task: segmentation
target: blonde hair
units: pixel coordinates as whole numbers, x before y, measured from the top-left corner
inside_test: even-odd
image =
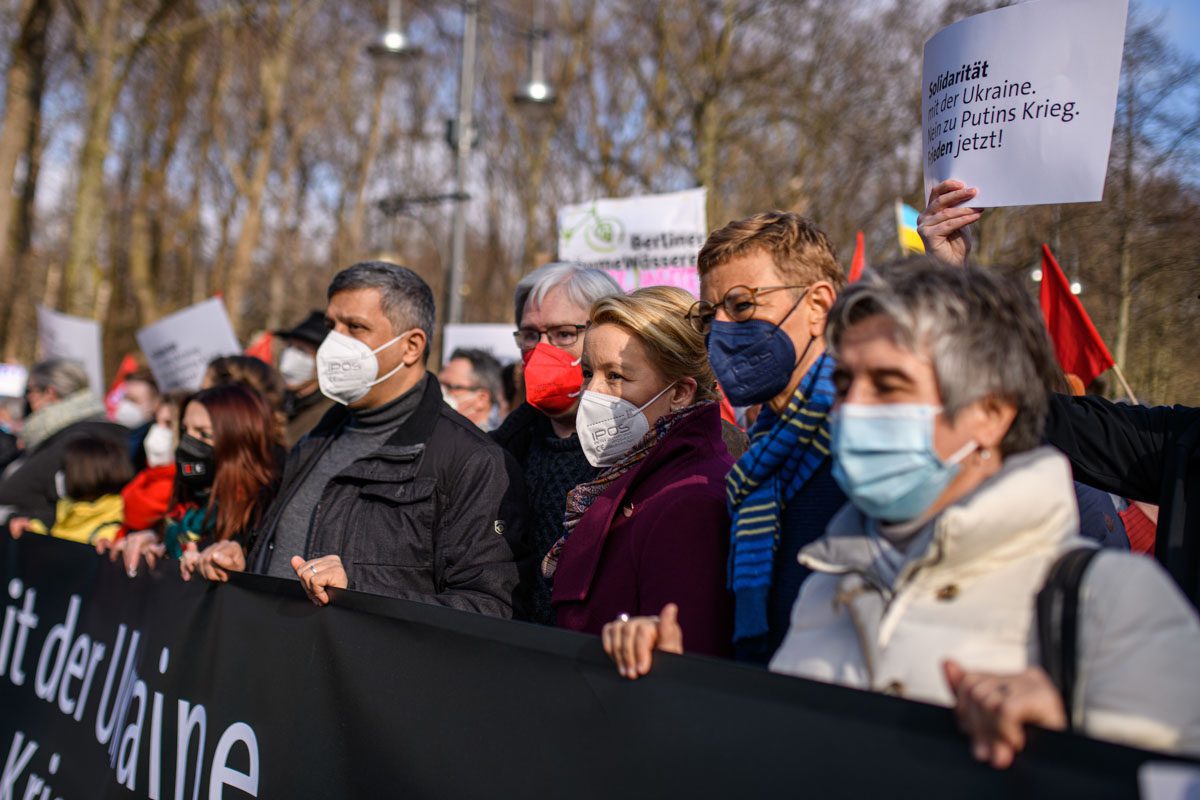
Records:
[[[716,379],[708,361],[705,339],[685,317],[695,300],[687,291],[675,287],[657,286],[639,289],[627,294],[602,298],[591,307],[590,320],[591,325],[612,324],[625,329],[637,337],[645,346],[656,369],[670,382],[692,377],[697,383],[696,402],[718,399]]]
[[[698,256],[698,270],[701,276],[735,258],[760,250],[769,254],[782,277],[787,281],[806,286],[821,280],[828,281],[839,291],[846,283],[845,274],[837,258],[836,251],[828,236],[810,220],[792,212],[769,211],[729,223],[709,235]]]

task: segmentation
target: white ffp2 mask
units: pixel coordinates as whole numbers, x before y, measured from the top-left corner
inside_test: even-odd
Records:
[[[281,353],[279,364],[279,373],[288,387],[300,386],[312,380],[316,374],[316,362],[314,357],[307,352],[294,346],[287,346]]]
[[[150,429],[144,438],[143,446],[148,466],[153,467],[159,467],[175,463],[175,450],[174,433],[170,426],[155,423]]]
[[[377,378],[379,366],[376,355],[402,338],[403,333],[373,350],[366,344],[353,337],[331,330],[316,353],[317,372],[320,389],[325,396],[338,403],[348,405],[361,399],[376,385],[389,378],[401,369],[403,362],[385,375]]]
[[[128,398],[122,398],[117,404],[114,410],[113,421],[125,427],[132,429],[140,427],[150,419],[152,415],[148,413],[140,406]]]
[[[634,405],[625,399],[586,390],[581,393],[576,419],[576,428],[585,457],[593,467],[606,468],[616,463],[636,445],[649,432],[649,422],[643,411],[675,385],[671,384],[640,407]]]

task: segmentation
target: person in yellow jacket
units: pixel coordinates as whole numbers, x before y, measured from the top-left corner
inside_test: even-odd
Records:
[[[80,438],[68,442],[64,451],[64,462],[54,520],[50,521],[33,518],[13,520],[9,529],[16,538],[26,530],[36,533],[88,544],[104,539],[113,540],[117,535],[124,521],[124,502],[120,491],[132,478],[133,472],[127,449],[108,438]]]

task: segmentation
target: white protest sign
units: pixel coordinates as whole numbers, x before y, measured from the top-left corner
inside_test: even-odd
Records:
[[[698,295],[697,255],[707,236],[706,213],[706,189],[699,188],[674,193],[619,199],[600,199],[587,203],[563,207],[559,214],[558,256],[560,260],[585,264],[608,270],[626,292],[641,286],[662,285],[680,286]]]
[[[513,333],[515,329],[514,325],[484,323],[482,324],[449,324],[444,327],[442,354],[443,365],[449,361],[452,353],[458,349],[480,349],[488,352],[503,365],[521,360],[521,353],[514,340]]]
[[[936,183],[952,177],[980,190],[970,205],[982,207],[1101,201],[1117,98],[1128,0],[1036,0],[973,16],[941,30],[925,43],[922,91],[922,138],[926,197]]]
[[[89,384],[98,397],[103,397],[106,390],[103,379],[101,336],[101,324],[95,320],[64,314],[38,305],[37,312],[39,344],[42,359],[65,358],[81,363],[89,378]]]
[[[0,397],[9,398],[20,398],[24,396],[28,373],[26,368],[22,364],[0,363]]]
[[[218,298],[212,298],[170,315],[139,330],[135,336],[160,389],[165,392],[181,390],[193,391],[200,388],[207,364],[216,357],[239,354],[241,350],[222,301]]]

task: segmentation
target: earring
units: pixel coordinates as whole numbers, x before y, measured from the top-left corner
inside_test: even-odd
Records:
[[[991,451],[983,448],[980,452],[980,460],[987,461],[991,459],[992,455]]]

